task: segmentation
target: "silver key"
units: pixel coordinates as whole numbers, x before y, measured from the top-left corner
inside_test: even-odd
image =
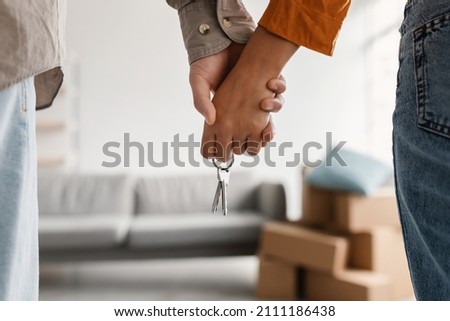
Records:
[[[215,213],[217,212],[219,201],[222,191],[221,192],[222,187],[220,179],[219,180],[216,190],[215,195],[212,206],[212,212]]]
[[[221,182],[222,210],[224,216],[228,214],[227,201],[227,191],[229,183],[229,174],[230,176],[229,169],[228,169],[224,170],[219,170],[218,174],[220,178],[219,178]]]
[[[227,215],[228,211],[227,202],[227,189],[229,185],[230,168],[233,163],[234,159],[232,159],[231,163],[226,167],[219,166],[214,160],[214,164],[217,168],[217,175],[218,183],[215,195],[212,206],[212,212],[215,213],[217,212],[220,200],[221,200],[222,209],[223,215]]]
[[[217,174],[218,182],[215,195],[212,206],[212,212],[215,213],[217,212],[220,200],[221,200],[222,209],[223,215],[227,215],[228,211],[227,204],[227,190],[229,183],[229,169],[224,169],[218,168],[217,170]]]

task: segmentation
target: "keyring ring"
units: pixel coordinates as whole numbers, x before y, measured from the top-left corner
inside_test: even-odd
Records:
[[[219,164],[216,159],[213,159],[212,161],[214,165],[217,169],[223,170],[227,170],[231,168],[234,162],[234,155],[232,155],[232,157],[229,161],[225,163],[221,163]],[[225,165],[225,166],[222,165],[226,164]]]

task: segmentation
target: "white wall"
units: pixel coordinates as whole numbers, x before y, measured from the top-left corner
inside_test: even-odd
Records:
[[[67,26],[68,42],[68,52],[78,60],[80,79],[80,171],[101,171],[101,162],[108,159],[103,155],[102,148],[107,141],[123,142],[123,133],[128,132],[133,140],[143,143],[154,142],[157,149],[155,159],[161,159],[161,145],[163,141],[171,141],[176,133],[185,141],[190,133],[194,133],[197,141],[201,139],[202,119],[192,106],[190,91],[187,80],[188,74],[187,58],[183,45],[176,12],[163,1],[138,0],[130,1],[108,0],[78,0],[70,1]],[[315,140],[324,144],[326,132],[332,132],[336,140],[347,140],[350,147],[365,150],[367,141],[364,39],[365,33],[365,18],[364,1],[354,1],[340,38],[333,59],[302,48],[288,65],[284,73],[288,82],[285,109],[274,117],[277,130],[276,142],[290,141],[294,143],[295,152],[300,152],[304,142]],[[294,218],[299,212],[299,168],[288,168],[283,164],[290,158],[274,157],[277,161],[277,168],[271,168],[261,165],[251,170],[266,178],[285,181],[289,194],[289,213]],[[152,173],[159,175],[213,171],[207,168],[178,168],[171,161],[169,167],[156,169],[148,166],[143,169],[134,166],[128,170],[140,173]],[[247,0],[246,4],[255,17],[259,17],[269,1]]]

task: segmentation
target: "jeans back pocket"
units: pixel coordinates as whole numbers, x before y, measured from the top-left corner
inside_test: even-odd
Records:
[[[414,30],[414,50],[418,111],[418,126],[424,129],[450,138],[450,30],[450,11],[428,22]]]

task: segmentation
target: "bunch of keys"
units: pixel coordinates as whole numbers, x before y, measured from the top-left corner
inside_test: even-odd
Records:
[[[212,213],[217,213],[220,197],[222,202],[222,211],[223,215],[227,215],[228,211],[227,204],[227,190],[229,183],[230,173],[230,169],[234,162],[234,156],[229,162],[225,163],[219,163],[213,158],[213,163],[217,170],[217,175],[218,183],[215,195],[212,206]]]

